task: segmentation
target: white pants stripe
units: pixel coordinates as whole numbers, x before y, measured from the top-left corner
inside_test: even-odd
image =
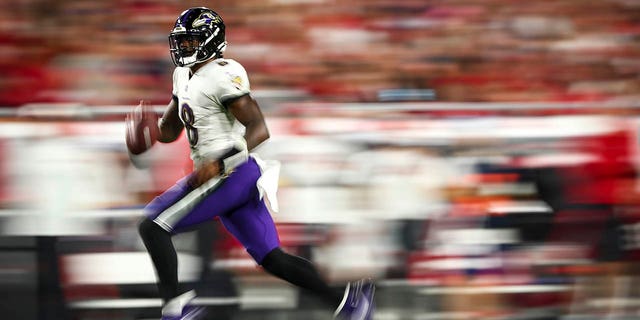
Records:
[[[174,226],[187,215],[188,215],[193,208],[216,189],[224,179],[220,177],[216,177],[209,180],[199,187],[190,192],[177,202],[158,215],[153,221],[165,230],[172,233]]]

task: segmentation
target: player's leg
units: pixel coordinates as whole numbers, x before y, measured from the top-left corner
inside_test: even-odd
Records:
[[[300,287],[316,293],[332,308],[336,308],[339,304],[342,298],[342,294],[328,286],[315,267],[311,262],[303,258],[287,253],[278,247],[267,254],[261,263],[262,267],[271,274],[288,282]]]
[[[184,308],[195,296],[195,292],[191,291],[180,294],[178,288],[178,264],[177,255],[171,239],[172,234],[165,230],[149,218],[145,218],[139,225],[139,231],[142,239],[152,260],[158,280],[158,287],[160,295],[163,301],[162,314],[162,320],[183,319],[183,316],[188,315],[194,316],[202,312],[204,308],[196,307]]]
[[[188,176],[179,181],[170,189],[152,201],[145,209],[147,217],[139,226],[140,234],[151,257],[158,277],[158,287],[165,304],[163,314],[168,314],[180,313],[182,308],[190,297],[178,294],[178,267],[176,251],[171,240],[172,235],[189,229],[202,222],[210,220],[217,216],[231,211],[241,206],[254,196],[253,190],[257,180],[260,176],[260,170],[253,160],[234,168],[234,172],[225,179],[213,178],[195,190],[187,185]]]
[[[191,190],[186,182],[188,178],[182,178],[175,185],[153,200],[144,209],[146,216],[139,225],[139,233],[150,256],[156,272],[158,280],[158,287],[160,295],[164,303],[177,296],[178,296],[177,261],[177,255],[172,242],[170,233],[152,220],[159,215],[159,214],[177,202],[187,194]]]
[[[225,215],[220,217],[227,230],[235,236],[246,248],[250,255],[270,273],[297,286],[307,289],[317,294],[333,308],[338,307],[334,315],[340,319],[371,319],[373,307],[373,298],[375,287],[371,281],[359,281],[349,284],[345,291],[344,296],[333,291],[322,278],[312,263],[302,258],[287,253],[281,250],[277,233],[274,223],[263,201],[256,198],[245,206],[236,210],[230,215]]]
[[[256,189],[254,198],[244,206],[236,210],[231,214],[220,217],[226,229],[238,239],[257,263],[270,273],[297,286],[313,291],[331,304],[336,306],[342,297],[333,291],[321,277],[312,263],[302,258],[284,252],[280,247],[280,242],[274,222],[264,202],[258,198],[258,194]]]

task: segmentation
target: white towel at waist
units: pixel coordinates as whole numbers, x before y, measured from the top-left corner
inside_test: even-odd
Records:
[[[276,160],[262,160],[257,153],[251,153],[250,156],[255,159],[261,171],[261,177],[257,181],[257,186],[261,200],[266,195],[272,211],[277,213],[279,209],[277,197],[276,195],[278,187],[280,168],[280,162]]]

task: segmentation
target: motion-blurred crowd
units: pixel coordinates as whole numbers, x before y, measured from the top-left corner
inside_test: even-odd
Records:
[[[434,89],[440,101],[502,101],[597,100],[634,95],[638,92],[639,4],[631,0],[582,1],[574,0],[530,1],[526,2],[503,0],[472,1],[464,0],[442,1],[335,0],[171,1],[120,0],[114,1],[26,0],[0,3],[0,106],[15,106],[30,102],[77,102],[90,105],[136,103],[142,97],[156,103],[167,103],[170,86],[171,64],[168,53],[167,34],[178,12],[192,5],[208,5],[221,13],[228,28],[228,57],[241,61],[249,71],[254,89],[299,90],[317,99],[347,101],[374,101],[380,99],[381,91],[392,89],[411,90]]]
[[[142,205],[191,170],[185,138],[171,145],[159,145],[133,165],[124,147],[122,115],[110,107],[137,104],[141,98],[161,107],[170,99],[172,65],[168,54],[167,33],[178,13],[188,6],[207,5],[221,13],[227,26],[227,57],[238,60],[247,68],[255,95],[265,109],[272,139],[258,150],[262,157],[282,161],[279,196],[281,212],[274,213],[284,248],[316,261],[333,285],[364,275],[379,281],[377,319],[640,319],[637,263],[640,256],[640,204],[637,102],[640,85],[640,2],[631,0],[582,1],[578,0],[523,1],[497,0],[384,0],[108,1],[28,0],[0,3],[0,108],[0,151],[0,293],[11,298],[32,296],[28,274],[41,275],[46,268],[20,253],[28,236],[59,237],[58,248],[36,245],[34,251],[53,254],[52,265],[61,267],[38,290],[46,292],[40,306],[52,301],[73,311],[75,319],[143,319],[121,307],[85,304],[89,299],[155,298],[154,278],[135,228]],[[196,237],[176,241],[179,252],[192,258],[182,264],[187,284],[207,283],[203,295],[244,297],[242,313],[217,319],[266,319],[265,309],[274,312],[269,319],[326,319],[306,297],[265,275],[237,243],[217,226],[209,226]],[[59,291],[56,299],[49,296],[52,287]],[[455,104],[420,102],[425,99]]]

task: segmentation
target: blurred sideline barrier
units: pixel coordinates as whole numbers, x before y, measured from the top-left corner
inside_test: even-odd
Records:
[[[599,113],[620,110],[632,112],[640,108],[640,102],[636,99],[613,99],[601,101],[560,101],[538,102],[418,102],[339,102],[335,103],[327,102],[289,102],[267,90],[258,90],[252,94],[264,106],[267,113],[285,116],[305,114],[333,114],[348,115],[354,113],[360,116],[367,116],[358,112],[373,112],[368,116],[374,116],[379,112],[389,113],[416,112],[432,112],[436,115],[449,115],[456,116],[465,111],[476,116],[499,114],[513,115],[517,114],[532,115],[541,113],[560,114],[572,113],[585,114]],[[134,106],[118,105],[89,106],[79,103],[30,103],[19,107],[0,107],[0,117],[8,117],[63,118],[80,120],[90,118],[98,118],[112,116],[122,116]],[[164,111],[165,105],[157,105],[153,108],[160,113]]]
[[[287,115],[277,111],[266,118],[272,132],[272,140],[257,150],[266,158],[274,158],[284,162],[281,197],[303,199],[292,205],[283,205],[283,212],[275,217],[283,222],[349,223],[371,219],[395,219],[427,214],[424,210],[441,211],[446,203],[435,198],[420,202],[419,197],[429,197],[424,189],[434,176],[425,171],[424,181],[415,181],[407,186],[402,212],[386,212],[386,206],[372,200],[364,207],[355,201],[362,198],[361,187],[376,185],[378,175],[382,184],[391,186],[395,178],[402,180],[407,173],[386,171],[406,166],[419,171],[423,162],[427,172],[435,160],[441,162],[443,154],[458,154],[453,161],[471,161],[467,164],[456,163],[451,175],[436,178],[452,181],[462,167],[480,161],[526,155],[522,162],[531,166],[581,163],[595,158],[588,151],[562,146],[574,139],[599,135],[623,129],[635,130],[637,118],[603,114],[580,114],[560,115],[555,113],[572,109],[587,113],[592,109],[604,112],[625,106],[626,110],[634,110],[632,105],[617,103],[503,103],[451,104],[447,103],[391,104],[299,104],[296,108],[302,111]],[[58,228],[61,234],[98,233],[104,231],[90,220],[137,213],[122,209],[145,204],[143,197],[161,191],[190,170],[187,147],[183,138],[174,144],[161,145],[142,157],[149,169],[136,170],[128,164],[121,118],[130,107],[123,106],[87,107],[75,105],[45,106],[28,105],[8,112],[1,112],[0,137],[2,141],[4,180],[0,188],[1,216],[22,216],[16,221],[9,220],[0,229],[5,234],[25,234]],[[532,194],[537,191],[525,183],[482,184],[483,192]],[[394,158],[393,151],[406,152],[403,162]],[[38,195],[28,192],[34,184],[41,186]],[[494,202],[490,206],[517,206],[518,202],[511,204]],[[78,231],[66,230],[75,223],[83,226]],[[476,115],[475,111],[508,113]],[[438,181],[432,183],[440,188],[444,182]],[[386,150],[387,146],[407,150]],[[538,112],[551,112],[542,118]],[[422,116],[412,112],[428,112]],[[386,169],[383,161],[391,161]],[[65,217],[70,223],[61,223]]]
[[[640,247],[636,167],[639,124],[635,104],[621,101],[606,103],[374,103],[370,104],[304,103],[283,104],[266,112],[272,139],[256,151],[264,158],[283,162],[278,195],[282,211],[273,215],[280,231],[283,247],[316,262],[333,286],[352,279],[367,276],[379,280],[379,319],[477,318],[482,319],[536,319],[538,315],[596,314],[626,301],[627,312],[635,312],[638,295],[619,281],[628,276],[633,283],[636,275],[630,269]],[[108,310],[122,312],[117,319],[152,318],[159,305],[151,267],[135,228],[142,214],[142,206],[191,170],[186,139],[159,145],[138,159],[143,168],[133,167],[124,143],[123,116],[128,106],[29,105],[16,109],[0,109],[0,238],[57,237],[57,249],[46,248],[61,265],[59,284],[67,307],[80,319],[100,318]],[[261,319],[253,313],[268,310],[282,316],[305,312],[305,318],[324,308],[301,292],[264,274],[240,245],[223,232],[213,228],[204,233],[215,233],[206,250],[195,249],[198,235],[186,234],[175,238],[181,262],[181,277],[189,286],[201,282],[202,270],[222,273],[207,288],[234,287],[221,294],[205,294],[200,302],[211,307],[239,308],[244,319]],[[16,260],[8,252],[17,248],[12,241],[0,250],[0,276],[18,270],[26,274],[34,273],[27,258]],[[607,245],[619,241],[609,234],[619,234],[625,241],[620,247]]]

